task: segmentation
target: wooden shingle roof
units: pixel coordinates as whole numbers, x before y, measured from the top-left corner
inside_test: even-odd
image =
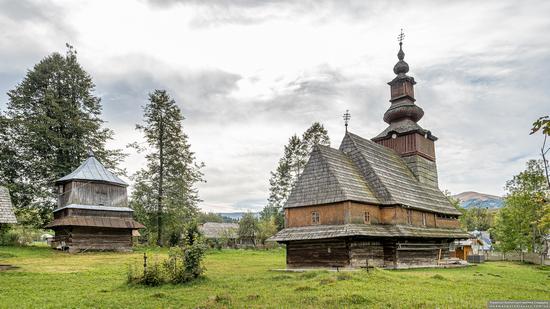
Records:
[[[370,189],[359,171],[348,157],[342,152],[326,146],[316,145],[312,152],[310,158],[291,193],[285,205],[286,208],[320,204],[332,203],[349,200],[370,203],[380,203]]]
[[[355,236],[378,237],[397,237],[440,238],[459,238],[466,239],[470,235],[460,229],[434,228],[420,227],[409,225],[392,225],[370,224],[345,224],[343,225],[321,225],[287,228],[280,231],[268,240],[282,242],[298,240],[308,240]]]
[[[447,214],[458,215],[462,214],[456,208],[452,206],[446,196],[436,187],[428,185],[418,181],[406,164],[398,154],[391,149],[359,136],[348,132],[341,143],[340,150],[348,155],[361,170],[369,185],[383,204],[399,204],[418,209]]]
[[[419,124],[408,118],[405,118],[398,121],[393,122],[382,132],[373,139],[375,141],[386,138],[393,133],[396,133],[399,137],[399,135],[406,134],[412,132],[416,132],[422,135],[426,135],[430,140],[436,141],[437,137],[433,136],[430,131],[422,128]]]
[[[461,213],[453,207],[443,193],[437,188],[420,182],[413,174],[401,157],[391,149],[348,132],[343,139],[339,150],[324,146],[316,146],[312,152],[309,160],[285,204],[285,208],[306,206],[348,201],[353,201],[384,205],[402,205],[412,208],[446,214],[457,215]]]
[[[17,223],[17,221],[15,215],[13,211],[13,208],[10,196],[8,189],[4,187],[0,187],[0,224],[7,223]]]

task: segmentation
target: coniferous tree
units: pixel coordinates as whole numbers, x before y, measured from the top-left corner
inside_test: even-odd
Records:
[[[260,215],[262,220],[268,220],[272,217],[275,217],[275,221],[279,230],[284,227],[284,220],[283,207],[287,200],[295,183],[302,172],[308,160],[314,145],[318,144],[328,146],[330,145],[330,140],[327,131],[322,124],[315,122],[303,133],[301,138],[294,134],[289,140],[289,142],[284,148],[284,152],[283,156],[279,161],[276,170],[271,172],[270,185],[270,194],[268,199],[268,203],[261,212]]]
[[[169,237],[172,242],[182,234],[186,224],[196,217],[199,198],[195,183],[203,181],[203,175],[200,169],[205,165],[196,162],[195,155],[190,149],[188,137],[183,131],[182,125],[183,117],[180,109],[165,90],[156,90],[149,94],[149,102],[144,108],[144,123],[135,127],[143,132],[147,146],[142,148],[134,144],[139,150],[146,152],[147,165],[133,176],[135,182],[131,202],[136,211],[136,215],[147,227],[148,233],[156,232],[156,244],[162,246]]]
[[[10,189],[15,208],[21,222],[39,227],[48,221],[51,211],[55,204],[56,194],[53,189],[53,181],[69,173],[78,166],[86,157],[87,150],[91,148],[99,159],[109,168],[114,169],[123,156],[121,150],[106,150],[106,142],[112,138],[113,131],[103,127],[104,121],[100,118],[102,109],[100,98],[93,94],[95,86],[90,76],[77,61],[77,54],[73,47],[67,44],[67,51],[65,55],[54,53],[46,57],[28,71],[24,79],[13,89],[8,92],[7,110],[0,115],[0,182]]]

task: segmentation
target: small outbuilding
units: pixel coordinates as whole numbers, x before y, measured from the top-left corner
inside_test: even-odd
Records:
[[[199,226],[199,230],[204,236],[209,243],[213,246],[217,245],[233,247],[237,245],[238,241],[238,223],[225,223],[211,222],[207,222]]]
[[[472,260],[471,256],[485,256],[485,253],[492,249],[492,244],[489,233],[486,231],[477,231],[469,232],[469,239],[457,240],[454,243],[454,252],[452,252],[451,256],[467,261]]]
[[[0,225],[5,224],[13,224],[17,223],[17,220],[13,210],[13,207],[8,189],[0,186]]]
[[[130,251],[132,247],[132,237],[135,233],[134,231],[145,227],[140,223],[134,220],[132,209],[128,207],[127,194],[127,183],[105,168],[90,152],[86,161],[71,173],[55,182],[58,192],[58,204],[53,213],[55,219],[46,227],[55,231],[55,236],[51,243],[53,247],[73,252],[87,250],[97,250]]]

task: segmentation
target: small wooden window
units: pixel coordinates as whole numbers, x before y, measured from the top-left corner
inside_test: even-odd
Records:
[[[407,209],[407,222],[408,224],[412,224],[412,211],[411,209]]]
[[[369,222],[370,224],[370,214],[367,210],[367,212],[364,212],[364,223],[368,224]]]
[[[427,225],[426,213],[422,213],[422,225],[425,226]]]
[[[317,211],[313,211],[315,212],[312,212],[312,224],[319,224],[320,222],[320,216],[318,212]]]

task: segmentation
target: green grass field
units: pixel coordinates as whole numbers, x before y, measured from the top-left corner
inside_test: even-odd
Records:
[[[32,247],[21,248],[0,247],[0,264],[12,264],[20,268],[0,272],[0,308],[7,308],[203,308],[340,308],[344,307],[359,308],[484,308],[489,300],[550,300],[550,268],[504,262],[490,262],[477,266],[455,269],[380,270],[348,272],[334,272],[320,271],[299,273],[274,272],[269,269],[284,268],[285,253],[282,249],[267,251],[236,250],[210,251],[206,257],[205,264],[207,269],[205,277],[185,286],[166,285],[159,287],[128,286],[125,282],[128,264],[142,264],[143,249],[133,253],[93,253],[69,254],[54,251],[48,248]],[[161,257],[165,257],[165,251],[148,251]]]

